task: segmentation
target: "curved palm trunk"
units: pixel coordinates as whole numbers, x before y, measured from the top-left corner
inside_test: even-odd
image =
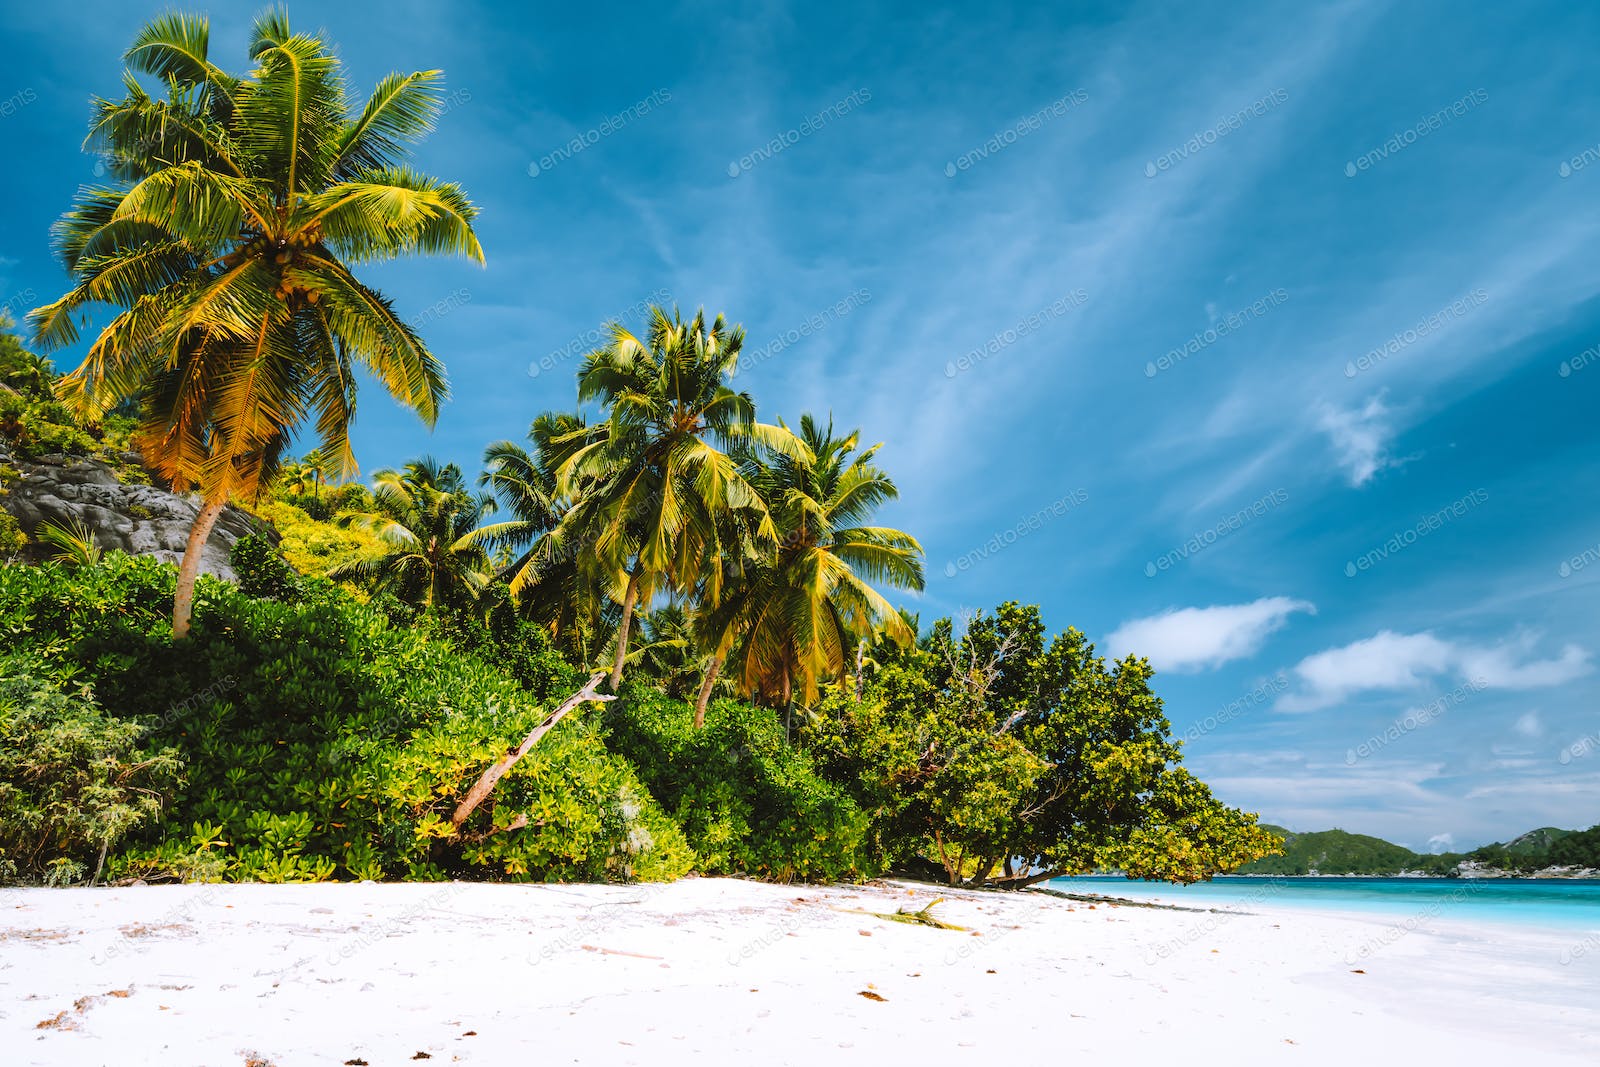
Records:
[[[637,566],[630,578],[624,596],[615,659],[609,682],[609,687],[613,693],[618,691],[628,647],[632,620],[638,594],[639,580],[639,570]]]
[[[174,641],[185,639],[190,631],[195,585],[199,572],[203,550],[211,532],[226,503],[225,498],[206,502],[201,508],[191,529],[179,570],[174,602],[172,632]]]
[[[792,740],[792,677],[786,667],[782,677],[782,702],[785,709],[785,728],[786,742]]]
[[[707,665],[703,682],[699,691],[696,704],[693,725],[696,730],[703,728],[705,716],[710,696],[721,666],[721,660],[716,656],[712,656]]]

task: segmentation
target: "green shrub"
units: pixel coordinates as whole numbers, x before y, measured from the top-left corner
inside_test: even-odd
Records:
[[[80,881],[87,872],[98,876],[106,853],[140,825],[153,821],[179,782],[181,765],[174,750],[144,751],[138,745],[146,730],[137,723],[114,719],[97,706],[87,685],[66,691],[59,681],[42,677],[20,656],[0,658],[0,880],[62,884]]]
[[[698,857],[697,869],[708,874],[742,873],[779,881],[860,879],[877,873],[878,867],[867,845],[865,815],[842,790],[819,777],[809,758],[786,743],[782,725],[773,712],[726,699],[710,705],[704,729],[693,729],[691,705],[634,685],[605,714],[608,745],[632,761],[652,793],[681,826]]]
[[[277,881],[385,877],[606,878],[666,878],[689,869],[689,847],[623,760],[609,753],[583,710],[568,718],[506,776],[457,837],[442,837],[442,823],[479,774],[543,717],[538,699],[505,673],[418,630],[394,628],[380,610],[353,602],[324,582],[290,602],[254,599],[226,583],[203,577],[198,587],[194,631],[175,648],[167,624],[175,570],[152,560],[113,553],[91,568],[0,566],[0,633],[32,657],[93,681],[105,707],[150,728],[152,738],[179,748],[190,774],[161,823],[135,834],[107,867],[112,876],[184,877],[211,870],[229,878]],[[522,814],[529,825],[495,834]]]
[[[28,543],[27,538],[21,529],[18,520],[8,512],[0,510],[0,560],[8,560],[20,552]]]
[[[289,565],[266,538],[254,533],[238,540],[230,550],[230,563],[237,577],[240,590],[248,596],[279,600],[293,599],[301,590],[300,575]]]

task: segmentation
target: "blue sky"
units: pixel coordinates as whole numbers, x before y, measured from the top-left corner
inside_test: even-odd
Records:
[[[1593,77],[1600,9],[1562,3],[1473,10],[1445,4],[1211,5],[766,5],[512,6],[404,3],[290,5],[297,26],[328,30],[363,87],[391,69],[444,68],[452,103],[418,165],[463,183],[479,205],[488,269],[441,260],[386,266],[373,273],[449,365],[455,397],[431,435],[372,388],[364,394],[355,441],[367,471],[429,451],[475,470],[486,442],[520,435],[538,411],[571,406],[577,358],[601,323],[662,295],[745,323],[755,359],[740,377],[768,418],[818,410],[878,441],[903,497],[886,519],[919,535],[929,552],[929,589],[910,605],[927,619],[1016,599],[1040,603],[1052,627],[1079,626],[1106,650],[1149,655],[1190,763],[1224,798],[1298,830],[1340,826],[1421,847],[1468,847],[1540,825],[1600,822],[1599,460],[1592,436],[1600,397],[1600,85]],[[26,159],[6,169],[0,296],[15,311],[54,297],[65,281],[48,254],[47,227],[95,164],[78,150],[90,95],[117,93],[120,52],[157,5],[90,0],[66,32],[58,9],[34,4],[8,14],[12,62],[0,79],[0,129]],[[212,4],[214,60],[241,71],[251,6]]]

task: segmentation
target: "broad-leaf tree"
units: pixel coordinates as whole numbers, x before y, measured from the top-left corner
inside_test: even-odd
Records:
[[[277,8],[257,18],[248,52],[256,67],[245,78],[229,74],[210,61],[205,17],[170,13],[146,25],[125,54],[124,97],[97,101],[86,147],[103,154],[115,185],[85,188],[54,229],[56,244],[74,287],[29,316],[39,342],[54,349],[74,344],[95,308],[116,312],[94,337],[82,364],[63,382],[63,397],[91,419],[131,399],[142,419],[137,441],[150,467],[179,490],[199,489],[202,502],[180,568],[173,615],[174,638],[186,636],[201,551],[222,508],[232,496],[253,497],[275,474],[284,449],[301,424],[313,425],[331,469],[342,477],[355,471],[347,433],[355,412],[357,369],[368,370],[394,398],[432,424],[447,393],[443,366],[386,297],[357,279],[353,266],[415,254],[458,254],[482,262],[472,205],[458,186],[419,173],[404,165],[411,145],[430,131],[442,107],[440,71],[390,74],[354,107],[335,49],[320,36],[296,34]],[[149,94],[140,76],[161,83],[165,96]]]
[[[1046,644],[1038,609],[1007,602],[991,616],[980,616],[957,638],[950,620],[941,620],[918,648],[892,658],[874,673],[860,704],[839,696],[824,704],[824,713],[806,732],[814,752],[834,773],[855,778],[864,806],[879,812],[877,836],[885,849],[902,857],[933,855],[950,881],[1018,888],[1056,876],[1115,869],[1135,878],[1188,883],[1208,878],[1277,851],[1278,839],[1256,824],[1256,816],[1225,806],[1181,764],[1181,752],[1159,699],[1150,688],[1149,662],[1133,656],[1108,664],[1078,630],[1069,629]]]

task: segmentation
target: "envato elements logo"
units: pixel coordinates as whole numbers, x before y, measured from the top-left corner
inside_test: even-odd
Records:
[[[1600,948],[1600,934],[1593,934],[1570,946],[1561,953],[1560,962],[1562,966],[1567,966],[1575,962],[1580,958],[1596,948]]]
[[[1592,163],[1600,159],[1600,144],[1586,149],[1580,154],[1562,162],[1558,167],[1558,174],[1563,180]]]
[[[583,152],[611,134],[619,131],[632,122],[671,101],[672,95],[668,89],[658,89],[647,97],[619,112],[608,117],[599,124],[572,138],[565,144],[528,164],[527,173],[529,177],[534,177]]]
[[[1487,90],[1472,90],[1449,107],[1442,107],[1432,114],[1392,136],[1370,152],[1356,157],[1344,166],[1344,177],[1352,178],[1411,146],[1436,130],[1440,130],[1453,118],[1460,118],[1490,97]]]
[[[1384,343],[1357,359],[1347,362],[1344,373],[1347,378],[1352,378],[1431,334],[1449,322],[1462,316],[1486,302],[1488,295],[1482,288],[1475,288],[1465,296],[1458,299],[1439,311],[1419,321],[1416,326],[1397,333]]]
[[[1569,377],[1573,374],[1600,360],[1600,344],[1589,348],[1567,361],[1563,361],[1558,368],[1558,375],[1563,378]]]
[[[1201,938],[1216,931],[1220,927],[1247,912],[1230,910],[1214,910],[1203,920],[1190,927],[1182,934],[1150,949],[1144,954],[1144,963],[1151,967],[1159,960],[1164,960]],[[1244,905],[1259,904],[1282,890],[1286,884],[1281,878],[1273,877],[1259,886],[1238,902]]]
[[[10,316],[15,317],[18,310],[36,303],[37,297],[36,291],[29,287],[17,293],[0,304],[0,317]]]
[[[623,314],[575,337],[561,348],[529,364],[527,376],[535,378],[571,357],[592,351],[606,335],[610,323],[646,314],[653,306],[661,305],[671,297],[665,289],[658,289],[626,310]]]
[[[819,332],[832,322],[847,315],[853,310],[871,300],[871,292],[861,287],[823,311],[812,315],[797,327],[792,327],[771,340],[761,348],[742,355],[732,377],[749,369],[780,353],[790,346],[807,337]]]
[[[784,915],[776,922],[770,925],[764,933],[728,953],[727,962],[732,966],[739,966],[760,952],[782,941],[802,925],[802,916],[797,913]]]
[[[1254,103],[1221,120],[1213,126],[1193,136],[1178,147],[1148,162],[1143,170],[1147,178],[1153,178],[1158,174],[1171,169],[1191,156],[1214,144],[1246,124],[1250,119],[1261,116],[1283,103],[1288,95],[1285,89],[1280,88],[1274,90]]]
[[[1459,901],[1479,889],[1483,883],[1477,880],[1469,880],[1449,894],[1409,917],[1401,923],[1392,925],[1381,934],[1368,940],[1359,947],[1346,953],[1345,964],[1352,965],[1364,961],[1377,952],[1402,939],[1429,919],[1435,918],[1442,913],[1447,905]]]
[[[1282,693],[1290,684],[1288,676],[1280,673],[1260,684],[1244,696],[1234,700],[1223,708],[1190,727],[1185,736],[1185,741],[1194,741],[1238,717],[1245,712],[1268,701],[1272,696]]]
[[[1222,338],[1264,315],[1290,298],[1288,292],[1280,286],[1245,308],[1230,314],[1206,330],[1196,334],[1182,346],[1170,350],[1157,360],[1146,362],[1145,373],[1146,378],[1154,378],[1158,372],[1172,368],[1185,359],[1215,343]]]
[[[819,131],[835,119],[844,116],[863,104],[870,102],[872,95],[869,89],[861,88],[820,112],[806,118],[796,127],[792,127],[759,148],[728,164],[727,173],[730,178],[736,178],[742,173],[779,154],[805,137]]]
[[[1147,563],[1144,570],[1147,577],[1152,577],[1197,554],[1229,534],[1241,528],[1254,518],[1259,517],[1283,503],[1289,497],[1286,489],[1278,488],[1226,518],[1214,526],[1192,537],[1178,547]]]
[[[37,100],[38,96],[34,88],[26,87],[0,102],[0,119],[9,118],[26,106]]]
[[[397,914],[379,923],[365,923],[357,936],[343,940],[327,952],[326,959],[327,964],[335,966],[347,961],[362,951],[402,931],[411,921],[444,904],[467,889],[467,883],[456,882],[406,906]]]
[[[997,334],[984,344],[957,359],[947,362],[944,375],[948,379],[953,379],[957,374],[968,370],[1019,340],[1033,333],[1049,321],[1084,303],[1089,295],[1081,288],[1062,296],[1040,311],[1029,316],[1012,327]]]
[[[197,708],[212,704],[222,695],[237,687],[238,683],[234,675],[228,675],[214,682],[208,687],[194,692],[182,701],[170,703],[157,718],[156,727],[163,728],[174,724]]]
[[[1585,550],[1580,554],[1562,562],[1558,568],[1558,575],[1564,579],[1582,570],[1600,559],[1600,544]]]
[[[1367,170],[1446,125],[1454,117],[1459,117],[1488,100],[1488,92],[1482,89],[1475,89],[1455,102],[1420,120],[1413,126],[1391,136],[1380,145],[1346,164],[1344,172],[1348,178],[1353,178],[1359,173]]]
[[[118,938],[101,951],[91,954],[90,961],[97,965],[104,964],[133,949],[132,943],[139,929],[162,929],[193,921],[197,912],[214,904],[218,895],[216,887],[208,884],[194,896],[168,909],[158,918],[134,926],[121,928]]]
[[[1345,759],[1346,766],[1354,766],[1359,760],[1367,758],[1413,731],[1432,722],[1451,708],[1461,703],[1469,696],[1480,692],[1488,687],[1487,681],[1480,678],[1461,685],[1447,694],[1422,707],[1409,712],[1401,719],[1393,723],[1380,734],[1376,734],[1347,751]]]
[[[453,291],[444,298],[424,309],[410,324],[412,328],[419,330],[429,323],[441,318],[471,301],[471,292],[463,287]]]
[[[1087,490],[1080,488],[1062,497],[1019,522],[1014,526],[993,536],[982,545],[947,563],[943,571],[947,578],[953,578],[959,572],[964,572],[990,556],[1015,543],[1022,538],[1044,526],[1046,522],[1084,503],[1088,497]]]
[[[953,178],[959,172],[963,172],[992,155],[997,154],[1029,134],[1039,129],[1052,118],[1060,116],[1089,99],[1087,91],[1079,88],[1020,120],[1010,127],[992,136],[976,148],[968,151],[945,165],[944,172],[947,178]]]
[[[1600,749],[1600,734],[1592,734],[1574,742],[1563,750],[1558,758],[1558,762],[1563,766],[1569,765],[1576,759],[1584,757]]]
[[[1487,500],[1489,495],[1486,489],[1479,488],[1472,491],[1452,503],[1427,516],[1412,527],[1393,535],[1381,545],[1348,562],[1343,570],[1347,578],[1352,578],[1416,543],[1423,538]]]

